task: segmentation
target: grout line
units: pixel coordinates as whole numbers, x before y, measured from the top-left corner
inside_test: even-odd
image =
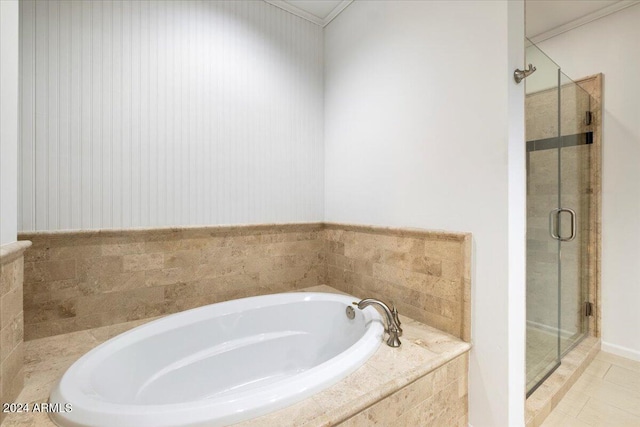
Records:
[[[596,400],[594,398],[590,397],[588,397],[588,398],[580,409],[575,417],[577,420],[578,418],[591,401],[592,399]],[[582,421],[581,419],[580,421]]]
[[[613,365],[613,363],[609,363],[609,366],[604,374],[603,373],[602,379],[606,381],[608,381],[605,378],[609,372]]]
[[[589,397],[588,397],[586,401],[580,407],[577,414],[574,418],[576,418],[577,420],[578,415],[582,412],[587,405],[587,403],[593,398]]]

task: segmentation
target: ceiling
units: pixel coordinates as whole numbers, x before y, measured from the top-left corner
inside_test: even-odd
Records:
[[[548,33],[550,36],[555,35],[567,30],[594,20],[632,5],[639,2],[635,1],[622,0],[525,0],[526,10],[526,34],[528,38],[532,39]]]

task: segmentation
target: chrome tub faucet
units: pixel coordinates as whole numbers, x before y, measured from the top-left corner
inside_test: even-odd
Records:
[[[370,305],[380,308],[384,312],[387,322],[387,326],[385,330],[389,335],[387,341],[387,345],[391,347],[399,347],[401,343],[398,337],[402,336],[402,331],[400,319],[399,320],[398,312],[394,305],[391,309],[387,304],[380,300],[372,298],[367,298],[357,302],[352,302],[361,310]]]

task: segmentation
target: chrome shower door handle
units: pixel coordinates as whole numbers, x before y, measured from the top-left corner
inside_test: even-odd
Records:
[[[559,221],[559,216],[562,212],[566,212],[570,214],[571,226],[571,232],[570,236],[565,238],[561,237],[558,239],[563,242],[568,242],[574,240],[576,236],[577,232],[577,228],[576,213],[574,210],[567,208],[561,208],[558,212],[558,219],[557,224]]]
[[[574,210],[567,208],[558,208],[551,211],[549,215],[549,231],[552,238],[564,242],[568,242],[574,240],[576,236],[577,232],[577,228],[576,213]],[[562,212],[570,213],[571,234],[567,237],[560,237],[558,229],[559,228],[560,216]]]
[[[557,209],[551,210],[549,214],[549,232],[552,238],[556,240],[561,240],[561,239],[557,233],[558,224],[559,220],[559,215],[561,210],[562,209],[558,208]]]

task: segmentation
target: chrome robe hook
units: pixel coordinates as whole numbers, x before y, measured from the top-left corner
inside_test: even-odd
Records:
[[[524,70],[516,69],[514,72],[514,79],[516,83],[520,83],[523,79],[527,77],[536,71],[536,66],[535,68],[532,64],[528,64],[528,68]]]

